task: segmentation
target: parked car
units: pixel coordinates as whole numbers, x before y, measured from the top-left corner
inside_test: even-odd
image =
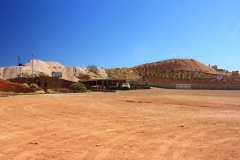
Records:
[[[113,83],[111,84],[107,87],[111,90],[117,90],[119,85],[117,84],[119,83]]]
[[[130,84],[129,83],[125,83],[121,85],[123,86],[120,88],[125,89],[131,90],[130,89]]]

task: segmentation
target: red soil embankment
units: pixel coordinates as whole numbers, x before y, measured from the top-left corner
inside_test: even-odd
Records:
[[[28,87],[21,84],[14,83],[0,79],[0,91],[13,92],[20,93],[20,92],[24,93],[35,92],[36,90],[37,89],[33,89]]]

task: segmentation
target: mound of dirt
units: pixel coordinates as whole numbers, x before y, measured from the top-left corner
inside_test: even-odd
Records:
[[[162,70],[166,70],[183,71],[196,71],[205,72],[213,74],[218,74],[215,69],[212,68],[205,65],[200,62],[193,59],[169,59],[167,60],[166,60],[150,63],[145,64],[133,67],[132,68],[132,69],[139,70],[145,70],[143,69],[150,70],[155,70],[157,71]]]
[[[217,77],[221,76],[221,83],[239,82],[240,81],[240,77],[238,76],[232,76],[232,73],[228,72],[229,71],[222,70],[220,71],[213,68],[205,65],[200,62],[193,59],[170,59],[166,60],[144,64],[130,68],[134,71],[140,76],[142,76],[142,79],[149,82],[153,82],[154,81],[149,80],[155,77],[159,80],[157,81],[162,83],[167,79],[171,81],[178,80],[187,80],[188,83],[194,81],[204,81],[204,83],[207,83],[211,81],[213,84],[214,82],[219,79]]]
[[[62,72],[62,77],[60,78],[67,80],[77,82],[81,76],[82,75],[89,75],[85,77],[94,78],[106,78],[107,74],[104,69],[100,68],[97,69],[97,72],[94,73],[90,70],[86,68],[76,67],[66,67],[58,62],[46,62],[39,60],[31,60],[31,61],[27,63],[23,66],[16,66],[4,67],[0,68],[0,78],[5,79],[9,79],[19,77],[31,77],[32,75],[37,76],[41,75],[50,76],[52,75],[52,72]]]

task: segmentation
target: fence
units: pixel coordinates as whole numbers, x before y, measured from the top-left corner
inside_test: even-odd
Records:
[[[196,89],[203,90],[240,90],[240,85],[219,85],[210,84],[212,85],[204,84],[161,84],[148,82],[140,81],[129,81],[127,82],[131,84],[130,85],[134,87],[135,86],[143,86],[156,87],[160,88],[175,89],[193,89],[198,90]]]

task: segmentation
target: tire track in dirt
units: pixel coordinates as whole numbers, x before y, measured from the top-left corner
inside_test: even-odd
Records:
[[[74,137],[76,138],[70,137],[72,138],[68,138],[64,140],[58,141],[57,140],[57,144],[55,141],[54,146],[60,146],[60,147],[67,143],[70,144],[72,142],[73,142],[78,138],[80,137]],[[28,106],[24,108],[27,109],[29,111],[30,110],[32,114],[33,110],[32,111],[33,107],[32,106]],[[24,158],[25,157],[23,156],[28,154],[22,153],[24,154],[19,156],[22,157],[18,159]],[[33,154],[37,154],[35,152],[31,152]],[[103,133],[99,133],[97,134],[101,134]],[[68,152],[70,152],[69,149]],[[23,145],[25,144],[20,144]],[[87,133],[86,134],[87,136]]]
[[[187,152],[187,149],[189,145],[193,145],[191,144],[191,140],[193,137],[196,138],[200,137],[202,134],[206,132],[207,131],[202,131],[202,128],[198,128],[200,129],[191,129],[186,131],[186,130],[179,135],[175,135],[175,136],[168,139],[168,147],[166,152],[165,153],[163,152],[165,158],[168,159],[178,159],[179,157],[184,157],[186,158],[183,152]],[[181,153],[181,156],[180,155]]]
[[[0,100],[0,120],[1,124],[0,133],[0,159],[46,159],[141,159],[205,159],[239,159],[238,149],[240,146],[238,135],[240,134],[239,109],[235,108],[227,108],[214,109],[211,107],[199,107],[195,106],[181,105],[165,104],[161,102],[164,97],[156,95],[149,96],[149,90],[138,95],[134,92],[117,92],[114,94],[89,94],[83,97],[76,95],[51,95],[8,97]],[[186,96],[179,97],[189,101],[197,101],[197,97]],[[12,126],[18,123],[22,123],[21,125],[14,128]],[[7,117],[11,117],[8,122],[2,123],[7,120]],[[172,97],[173,102],[179,99]],[[135,102],[125,102],[126,99]],[[238,103],[238,100],[234,99],[234,103]],[[200,103],[206,103],[205,99]],[[11,110],[15,110],[14,114]]]

